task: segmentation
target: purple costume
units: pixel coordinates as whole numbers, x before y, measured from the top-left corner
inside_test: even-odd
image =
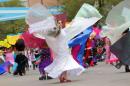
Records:
[[[42,52],[41,53],[41,59],[40,57],[41,60],[39,64],[39,70],[40,74],[43,74],[41,75],[45,74],[45,72],[44,68],[51,64],[52,63],[51,52],[49,48],[43,48]]]

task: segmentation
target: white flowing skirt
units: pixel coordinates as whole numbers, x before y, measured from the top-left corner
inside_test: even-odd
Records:
[[[45,68],[45,70],[48,74],[50,77],[55,78],[59,77],[61,74],[62,73],[65,71],[67,71],[67,74],[70,76],[76,76],[81,74],[85,69],[74,60],[71,55],[67,55],[66,57],[60,56],[56,56],[52,64],[51,64]]]

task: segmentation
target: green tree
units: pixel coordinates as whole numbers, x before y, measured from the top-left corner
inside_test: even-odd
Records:
[[[67,13],[68,19],[70,21],[73,19],[77,12],[80,8],[83,3],[88,3],[96,7],[103,16],[104,16],[103,19],[105,19],[105,18],[112,7],[113,6],[117,4],[122,1],[124,0],[59,0],[59,3],[60,1],[62,5],[63,3],[64,7],[63,11]]]
[[[5,21],[0,21],[0,40],[5,38],[7,36],[5,35],[11,34],[15,34],[23,32],[25,30],[23,29],[25,26],[25,19],[19,19],[15,20]],[[20,0],[10,0],[12,1],[0,3],[0,7],[23,7],[23,5],[22,5]]]
[[[67,15],[69,21],[71,21],[74,17],[75,15],[78,11],[84,2],[88,1],[86,0],[59,0],[59,2],[60,2],[64,5],[64,9],[63,10]]]
[[[11,0],[7,2],[4,2],[0,3],[0,7],[23,7],[23,5],[22,5],[20,0]]]

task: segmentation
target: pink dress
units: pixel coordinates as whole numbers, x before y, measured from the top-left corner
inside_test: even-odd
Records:
[[[6,56],[5,61],[8,62],[10,62],[13,66],[14,62],[14,58],[13,53],[9,52],[11,53],[6,53]]]
[[[110,47],[111,46],[107,45],[105,46],[106,52],[106,63],[110,63],[110,64],[118,61],[118,59],[112,52],[111,54]]]

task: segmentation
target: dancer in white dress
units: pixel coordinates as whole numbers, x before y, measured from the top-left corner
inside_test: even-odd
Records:
[[[69,78],[66,76],[73,76],[81,74],[85,69],[74,60],[69,49],[68,44],[68,40],[75,36],[98,21],[101,18],[88,18],[90,19],[78,18],[74,19],[74,21],[72,23],[71,27],[63,29],[61,29],[59,23],[55,22],[55,21],[54,17],[49,15],[50,16],[45,15],[45,13],[47,10],[45,7],[41,6],[41,8],[45,10],[43,13],[44,13],[44,19],[41,22],[41,18],[39,18],[36,14],[38,10],[38,9],[35,8],[40,8],[40,5],[38,5],[31,8],[34,9],[28,13],[27,22],[29,25],[30,26],[29,31],[35,35],[36,36],[40,38],[45,38],[48,45],[52,50],[54,54],[54,61],[49,66],[45,68],[45,70],[48,74],[50,76],[53,78],[58,78],[59,76],[60,82],[68,82],[72,81],[67,79]],[[40,22],[37,20],[40,19]],[[46,13],[47,14],[49,14],[50,13]],[[39,14],[38,14],[39,16],[41,15]],[[78,30],[76,29],[79,28]],[[32,21],[33,20],[35,21]],[[35,11],[34,10],[35,9]]]

